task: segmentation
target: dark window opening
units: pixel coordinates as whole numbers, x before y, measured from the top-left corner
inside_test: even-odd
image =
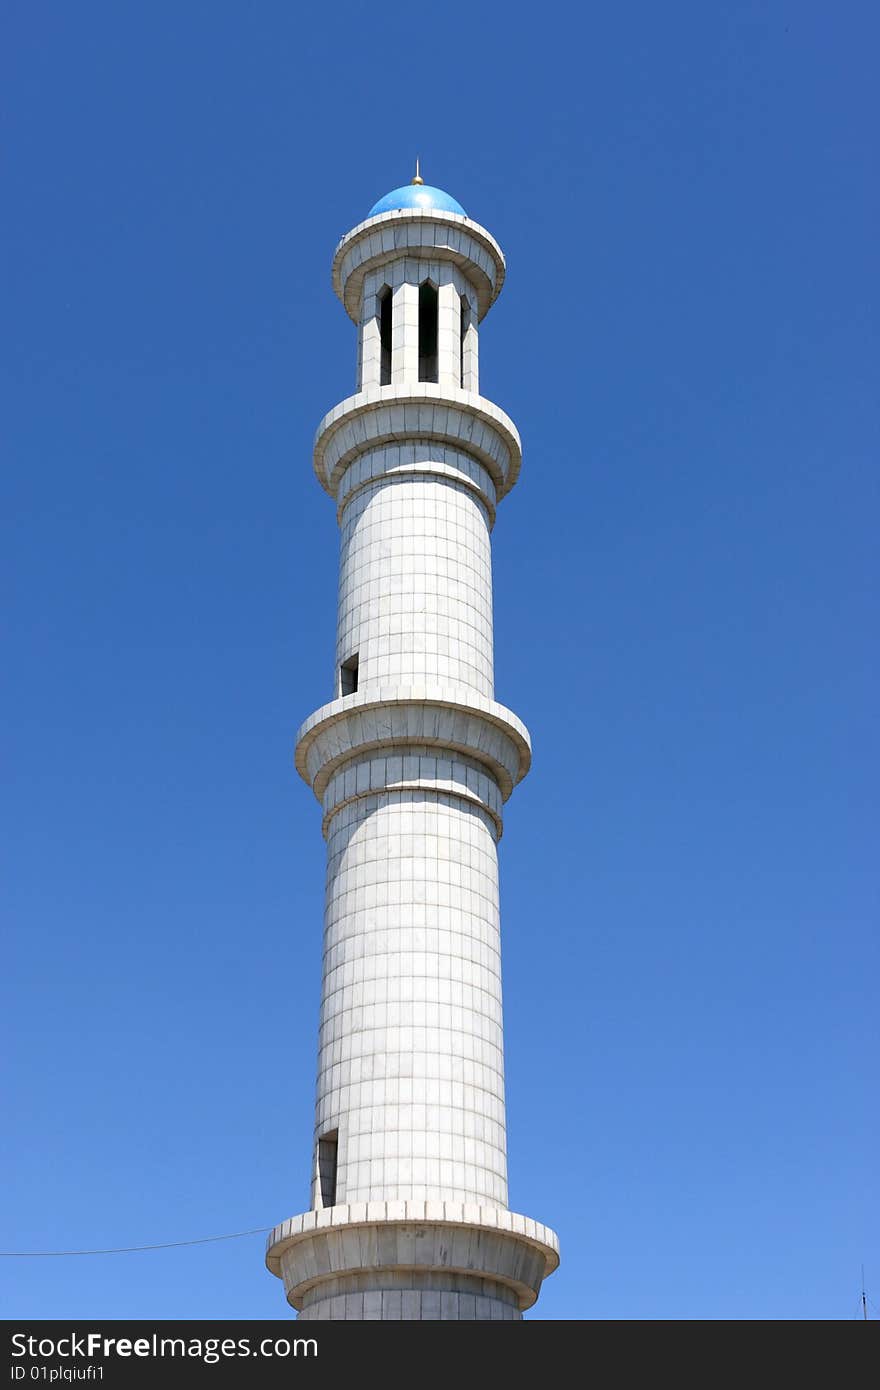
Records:
[[[386,286],[380,292],[378,296],[379,313],[380,361],[380,385],[391,384],[392,317],[392,293],[390,288]]]
[[[466,295],[460,295],[460,387],[465,388],[465,349],[467,333],[470,325],[470,308]]]
[[[336,1202],[338,1152],[338,1131],[332,1131],[318,1140],[318,1170],[321,1204],[324,1208],[334,1206]]]
[[[438,382],[438,291],[429,281],[425,281],[419,288],[418,323],[418,377],[419,381]]]
[[[340,666],[340,695],[345,696],[356,692],[358,688],[358,678],[359,658],[356,653]]]

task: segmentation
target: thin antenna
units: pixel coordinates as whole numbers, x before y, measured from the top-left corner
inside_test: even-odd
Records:
[[[864,1265],[861,1266],[862,1284],[861,1299],[863,1311],[863,1320],[868,1320],[867,1305],[865,1286]]]

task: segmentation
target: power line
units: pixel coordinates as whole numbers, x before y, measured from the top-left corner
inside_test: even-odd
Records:
[[[38,1258],[107,1255],[130,1253],[186,1247],[241,1238],[257,1234],[264,1234],[273,1229],[271,1226],[195,1239],[138,1246],[101,1249],[30,1251],[0,1251],[0,1258]]]

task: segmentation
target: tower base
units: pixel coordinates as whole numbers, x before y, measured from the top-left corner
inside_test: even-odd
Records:
[[[305,1320],[516,1320],[536,1301],[543,1279],[559,1265],[558,1239],[547,1227],[503,1209],[448,1202],[389,1201],[336,1206],[294,1217],[274,1229],[267,1240],[266,1264],[284,1283],[288,1301]]]

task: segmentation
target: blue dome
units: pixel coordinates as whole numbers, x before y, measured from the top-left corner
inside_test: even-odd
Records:
[[[368,218],[393,210],[410,209],[434,209],[466,215],[461,205],[445,191],[423,184],[409,184],[394,190],[383,197],[371,208]]]

